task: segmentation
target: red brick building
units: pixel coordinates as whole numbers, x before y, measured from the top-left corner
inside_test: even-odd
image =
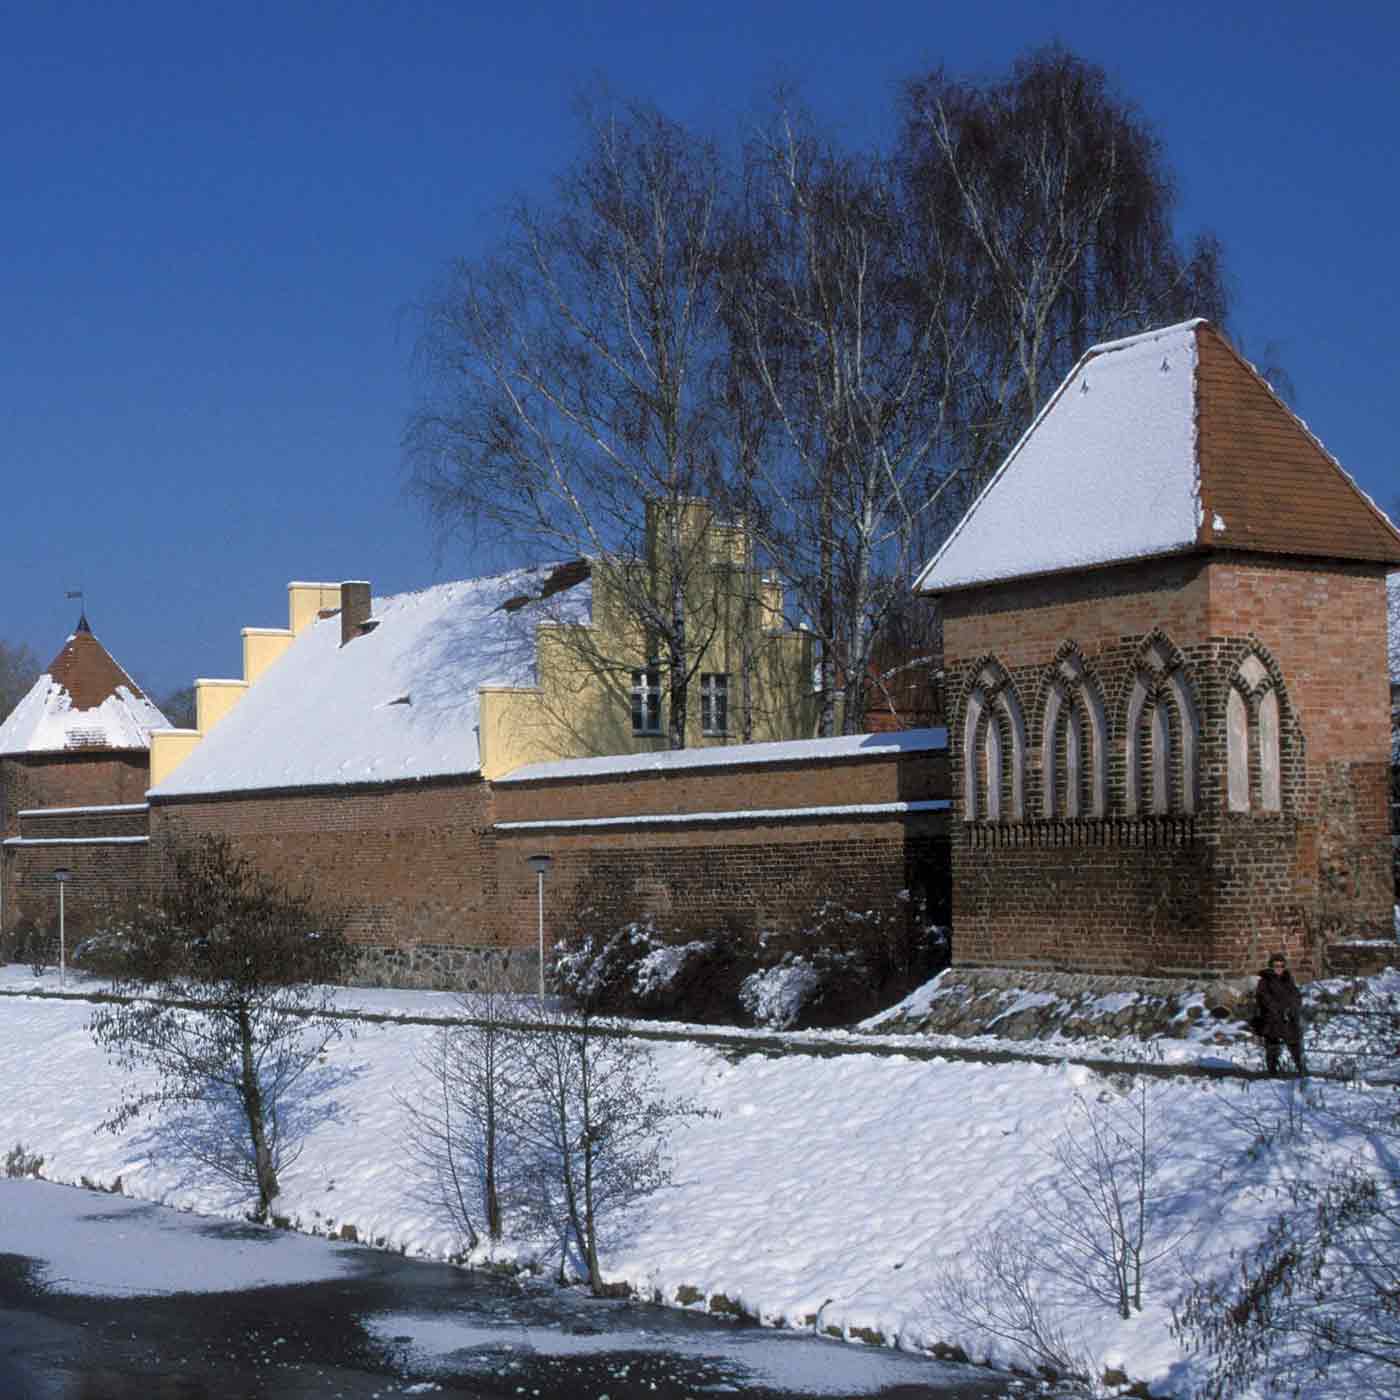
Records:
[[[0,934],[31,923],[45,926],[55,917],[54,869],[70,869],[74,931],[80,933],[102,912],[142,895],[148,883],[146,791],[149,783],[150,732],[169,727],[166,719],[92,633],[84,616],[55,658],[0,727]]]
[[[905,888],[921,894],[947,868],[945,731],[730,746],[531,764],[493,781],[483,774],[480,691],[492,684],[529,681],[534,626],[515,575],[364,602],[365,619],[352,627],[344,610],[309,623],[149,796],[152,848],[206,833],[227,835],[276,880],[345,908],[369,977],[414,981],[470,975],[482,955],[522,956],[532,977],[537,918],[536,887],[526,856],[545,852],[555,859],[548,898],[550,938],[568,933],[567,914],[581,895],[605,888],[618,911],[645,912],[692,926],[711,920],[736,922],[758,933],[828,893],[890,906]]]
[[[1282,946],[1304,970],[1322,971],[1328,945],[1392,933],[1392,879],[1387,817],[1389,722],[1385,572],[1400,565],[1400,535],[1305,427],[1212,327],[1196,321],[1091,349],[1062,385],[917,584],[942,604],[954,802],[952,842],[954,961],[1156,973],[1242,973]]]

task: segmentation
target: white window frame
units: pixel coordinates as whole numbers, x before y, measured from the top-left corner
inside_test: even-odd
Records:
[[[631,696],[632,729],[635,735],[658,735],[662,732],[661,713],[661,681],[659,665],[653,664],[644,669],[633,670]]]
[[[701,708],[702,734],[709,736],[723,736],[728,734],[728,705],[729,673],[704,673],[701,677]]]

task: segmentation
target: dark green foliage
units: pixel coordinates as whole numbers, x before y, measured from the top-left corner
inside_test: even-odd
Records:
[[[27,1151],[22,1142],[17,1141],[14,1147],[7,1153],[5,1161],[5,1176],[13,1180],[26,1177],[41,1178],[44,1160],[43,1156]]]

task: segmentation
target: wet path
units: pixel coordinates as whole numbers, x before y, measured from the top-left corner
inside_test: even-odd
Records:
[[[137,1275],[149,1275],[152,1250],[184,1278],[192,1267],[216,1288],[267,1250],[301,1249],[298,1267],[330,1275],[310,1281],[217,1291],[121,1296],[120,1282],[95,1293],[72,1263],[62,1266],[16,1254],[0,1254],[0,1395],[9,1400],[286,1400],[424,1395],[555,1400],[668,1400],[736,1393],[757,1400],[803,1400],[810,1396],[883,1397],[887,1400],[987,1400],[1025,1392],[992,1373],[625,1302],[597,1300],[546,1285],[506,1280],[356,1247],[316,1241],[40,1183],[2,1183],[0,1192],[61,1192],[59,1229],[70,1260],[101,1254],[104,1277],[121,1279],[123,1254]]]
[[[1254,1081],[1270,1078],[1262,1068],[1213,1057],[1205,1049],[1197,1062],[1165,1062],[1076,1052],[1071,1042],[1056,1043],[1052,1049],[1030,1041],[1022,1049],[960,1044],[954,1036],[889,1035],[842,1030],[819,1032],[774,1032],[682,1024],[673,1028],[664,1022],[627,1021],[614,1024],[604,1019],[594,1023],[595,1035],[620,1036],[649,1042],[705,1045],[732,1059],[752,1054],[830,1058],[852,1055],[870,1055],[928,1061],[941,1060],[981,1064],[1079,1065],[1101,1075],[1134,1075],[1164,1079],[1187,1078]],[[435,1027],[485,1024],[471,1017],[390,1013],[347,1009],[330,1015],[348,1022]],[[129,1000],[90,992],[65,992],[0,989],[0,997],[32,997],[78,1001]],[[505,1019],[492,1023],[506,1030],[537,1030],[538,1023]],[[1350,1078],[1348,1073],[1331,1074],[1321,1062],[1312,1070],[1315,1078]]]

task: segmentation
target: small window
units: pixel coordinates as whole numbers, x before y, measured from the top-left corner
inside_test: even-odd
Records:
[[[707,735],[725,735],[728,731],[728,675],[721,673],[702,674],[701,681],[701,700],[702,732]]]
[[[661,695],[659,666],[643,670],[633,670],[632,675],[631,707],[633,732],[637,734],[658,734],[661,729]]]

